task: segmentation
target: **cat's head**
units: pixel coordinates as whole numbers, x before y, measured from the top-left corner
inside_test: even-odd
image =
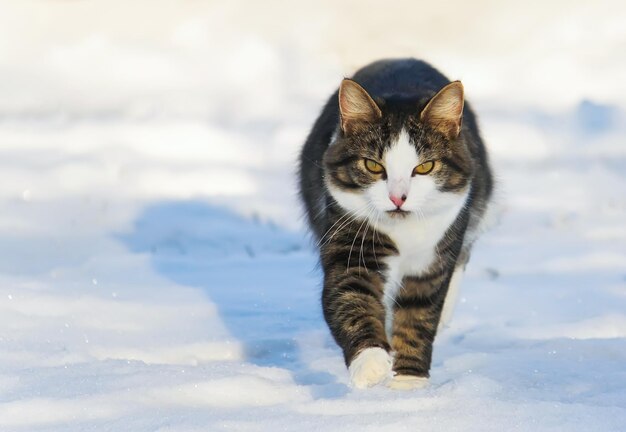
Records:
[[[410,217],[434,216],[453,207],[458,207],[465,202],[474,168],[473,161],[461,130],[464,101],[462,84],[458,81],[450,83],[428,100],[417,100],[400,96],[373,99],[357,82],[347,79],[342,82],[339,91],[340,126],[325,156],[324,163],[326,183],[334,199],[347,211],[367,217],[389,222]]]

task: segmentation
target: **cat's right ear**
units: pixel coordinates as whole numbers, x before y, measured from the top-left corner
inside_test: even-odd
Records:
[[[429,124],[435,129],[444,134],[448,139],[453,140],[457,138],[461,130],[464,104],[464,89],[461,81],[454,81],[442,88],[428,103],[420,115],[421,121]]]
[[[341,84],[339,90],[339,105],[341,121],[341,129],[346,134],[350,134],[375,122],[382,117],[382,113],[380,109],[370,96],[359,84],[352,80],[348,79],[344,79]]]

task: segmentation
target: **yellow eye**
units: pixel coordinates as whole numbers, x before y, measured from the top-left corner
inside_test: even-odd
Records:
[[[414,172],[416,174],[425,175],[431,172],[435,165],[433,161],[429,161],[424,163],[423,163],[415,167]]]
[[[365,159],[365,167],[371,172],[375,174],[380,174],[384,172],[384,167],[380,164],[370,159]]]

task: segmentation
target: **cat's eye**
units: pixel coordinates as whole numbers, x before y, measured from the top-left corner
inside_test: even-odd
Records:
[[[376,174],[380,174],[384,172],[384,167],[380,164],[370,159],[365,159],[365,166],[369,172]]]
[[[414,174],[425,175],[429,173],[434,169],[435,163],[432,161],[427,161],[415,167],[414,172]]]

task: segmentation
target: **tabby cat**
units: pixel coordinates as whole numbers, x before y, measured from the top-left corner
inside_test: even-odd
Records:
[[[359,70],[352,79],[345,79],[324,107],[304,145],[300,161],[300,192],[312,231],[317,239],[324,276],[322,303],[325,319],[335,340],[342,349],[353,387],[362,388],[385,382],[392,388],[414,388],[424,386],[428,381],[433,343],[438,327],[449,318],[457,286],[491,196],[492,180],[485,148],[479,133],[474,113],[464,101],[463,85],[458,81],[451,82],[429,64],[415,59],[380,60]]]

